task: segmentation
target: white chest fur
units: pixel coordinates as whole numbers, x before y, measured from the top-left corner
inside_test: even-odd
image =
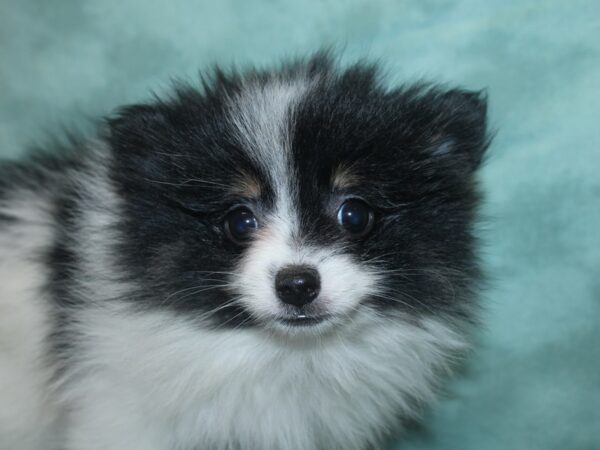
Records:
[[[464,347],[463,339],[448,327],[434,320],[424,320],[419,326],[366,314],[342,334],[304,340],[290,340],[258,330],[207,331],[168,313],[133,313],[121,308],[117,311],[104,309],[82,313],[80,330],[84,338],[72,378],[66,385],[64,401],[75,407],[67,444],[68,450],[127,449],[131,450],[176,449],[364,449],[395,427],[399,415],[415,414],[415,402],[431,400],[439,371],[447,368],[449,354]]]

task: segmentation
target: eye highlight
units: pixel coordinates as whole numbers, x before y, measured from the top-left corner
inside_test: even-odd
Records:
[[[374,220],[374,213],[372,208],[365,202],[359,199],[348,199],[339,207],[337,214],[337,221],[341,228],[350,236],[356,238],[365,236],[372,229]]]
[[[237,244],[242,244],[249,240],[251,236],[258,227],[258,220],[252,211],[248,207],[238,207],[230,211],[225,218],[224,227],[227,237],[233,242]]]

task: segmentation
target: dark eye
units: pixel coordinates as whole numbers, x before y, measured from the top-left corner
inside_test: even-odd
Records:
[[[349,234],[353,237],[361,237],[367,234],[373,226],[374,216],[373,210],[364,201],[357,199],[349,199],[342,204],[339,209],[337,215],[337,220],[340,226]]]
[[[253,212],[249,209],[245,207],[239,207],[234,209],[228,213],[225,219],[224,228],[229,239],[236,243],[240,244],[248,240],[252,234],[258,227],[258,222]]]

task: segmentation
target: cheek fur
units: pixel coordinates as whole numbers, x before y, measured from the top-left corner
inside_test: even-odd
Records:
[[[322,249],[311,253],[311,257],[320,273],[322,282],[321,293],[321,298],[329,312],[336,315],[347,315],[353,312],[358,307],[362,300],[376,292],[379,281],[379,277],[368,268],[356,262],[353,258],[346,254],[338,254],[333,250]]]

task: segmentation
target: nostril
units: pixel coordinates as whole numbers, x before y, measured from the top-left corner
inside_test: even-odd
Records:
[[[311,302],[318,296],[320,289],[320,280],[319,273],[313,268],[306,266],[289,266],[279,271],[276,276],[275,287],[278,297],[282,302],[299,307],[303,306]]]

